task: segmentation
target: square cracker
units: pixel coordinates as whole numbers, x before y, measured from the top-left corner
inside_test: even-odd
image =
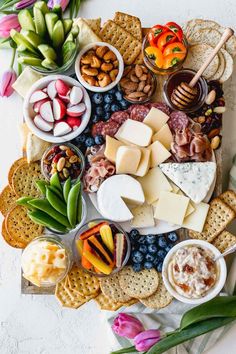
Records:
[[[211,201],[210,206],[204,227],[203,232],[201,233],[190,230],[189,235],[191,238],[204,240],[210,242],[212,242],[226,227],[234,218],[235,214],[233,210],[219,198],[216,198]]]
[[[233,209],[236,214],[236,194],[235,192],[231,190],[227,190],[218,197],[225,203],[232,209]]]
[[[104,42],[107,42],[115,47],[120,52],[123,57],[125,65],[129,65],[132,64],[141,52],[141,42],[123,28],[115,23],[114,21],[108,20],[104,25],[101,30],[99,35]]]
[[[115,23],[122,27],[128,32],[141,42],[142,40],[142,31],[141,22],[139,18],[125,13],[120,12],[116,12],[113,20]]]
[[[101,27],[101,17],[95,19],[91,19],[83,18],[83,19],[89,26],[96,35],[100,35],[99,34]]]
[[[212,244],[222,253],[232,246],[236,244],[236,236],[225,230],[221,233],[213,240]]]

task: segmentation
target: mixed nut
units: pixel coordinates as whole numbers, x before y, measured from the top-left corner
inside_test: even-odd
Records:
[[[47,178],[50,179],[50,177],[56,173],[58,174],[60,181],[65,181],[69,177],[74,180],[81,176],[83,168],[83,162],[81,157],[77,152],[78,149],[70,144],[71,145],[62,145],[58,144],[48,149],[42,159],[42,165],[43,171]]]
[[[115,81],[119,71],[119,62],[115,53],[106,46],[95,46],[89,50],[81,57],[80,66],[81,73],[82,77],[89,85],[99,87],[105,87]]]
[[[125,68],[123,76],[120,82],[120,85],[124,93],[124,98],[132,102],[140,102],[147,101],[152,95],[155,89],[155,80],[151,73],[145,66],[140,64],[136,64],[135,66],[128,66]]]

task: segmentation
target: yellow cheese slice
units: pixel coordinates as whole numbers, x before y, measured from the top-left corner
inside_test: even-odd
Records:
[[[12,86],[17,93],[24,98],[31,87],[34,83],[43,77],[43,76],[39,74],[34,71],[28,66],[27,66],[20,75],[17,79]]]
[[[145,203],[145,204],[135,207],[137,208],[132,209],[133,218],[131,222],[132,227],[139,228],[147,227],[151,227],[155,225],[155,223],[153,215],[153,210],[152,206],[149,205]]]
[[[119,147],[124,145],[125,144],[113,138],[108,135],[106,135],[106,142],[104,154],[106,158],[110,161],[114,163],[116,162],[116,154]]]
[[[173,141],[173,136],[168,125],[169,124],[164,124],[159,131],[154,134],[152,138],[152,142],[156,141],[157,140],[164,145],[164,147],[168,150],[170,150],[171,146],[171,144]]]
[[[171,155],[169,151],[158,141],[155,141],[147,148],[150,149],[151,153],[150,162],[150,167],[154,167],[160,164],[168,159]]]
[[[141,153],[141,157],[140,162],[136,171],[134,174],[134,175],[142,177],[146,175],[150,167],[150,159],[151,151],[149,149],[145,148],[140,148]]]
[[[194,203],[190,200],[185,216],[185,218],[189,215],[193,213],[195,210],[195,209],[193,205]],[[182,195],[185,196],[185,194],[179,189],[177,192],[178,195]]]
[[[141,122],[136,121],[129,119],[127,119],[121,126],[115,135],[115,138],[119,140],[120,141],[126,142],[137,145],[142,147],[146,147],[150,144],[153,133],[151,128],[145,124]]]
[[[81,18],[78,18],[74,20],[74,25],[77,25],[79,28],[79,33],[78,38],[80,49],[91,43],[98,42],[102,41],[101,40],[93,31],[85,21]]]
[[[119,174],[134,174],[137,170],[141,157],[141,152],[139,148],[130,146],[120,146],[117,151],[116,158],[116,173]]]
[[[153,129],[154,132],[158,132],[167,122],[169,118],[170,117],[160,110],[154,107],[153,106],[145,118],[143,122]]]
[[[52,145],[52,144],[41,139],[37,137],[37,136],[30,132],[27,137],[26,149],[27,161],[29,163],[35,161],[37,161],[41,159],[46,149],[48,149],[48,147]]]
[[[184,218],[184,220],[181,226],[186,228],[189,229],[193,230],[197,232],[202,232],[205,222],[208,212],[209,208],[209,204],[207,204],[202,202],[198,204],[193,203],[195,210],[195,211],[188,216]]]

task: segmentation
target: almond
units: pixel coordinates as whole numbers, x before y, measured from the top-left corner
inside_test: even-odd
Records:
[[[141,65],[136,64],[135,69],[135,73],[138,78],[140,78],[143,74],[143,70]]]
[[[57,167],[57,169],[59,172],[62,171],[65,165],[66,160],[64,159],[66,158],[62,157],[58,160]]]
[[[146,94],[142,92],[138,92],[137,91],[130,93],[128,96],[128,98],[133,99],[135,99],[146,96]]]

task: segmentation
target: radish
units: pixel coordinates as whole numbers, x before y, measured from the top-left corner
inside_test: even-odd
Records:
[[[66,112],[66,107],[62,100],[58,98],[54,98],[53,101],[53,110],[54,118],[55,120],[59,120],[63,118]]]
[[[47,93],[46,93],[41,90],[36,90],[31,96],[29,101],[30,103],[34,103],[44,99],[48,97]]]
[[[72,117],[76,117],[81,115],[85,112],[86,108],[85,104],[84,103],[80,103],[80,104],[72,106],[68,108],[67,109],[67,115],[71,116]]]
[[[52,130],[53,128],[53,123],[45,121],[38,113],[34,118],[34,123],[36,126],[38,128],[43,131],[48,132]]]
[[[70,88],[63,80],[59,79],[57,80],[56,81],[55,86],[57,91],[59,95],[66,96],[67,96],[70,90]]]
[[[72,105],[76,105],[78,104],[82,101],[83,97],[83,91],[80,87],[74,86],[73,86],[70,93],[70,102]]]
[[[39,109],[40,114],[44,120],[48,121],[49,122],[54,122],[54,118],[52,108],[52,102],[50,101],[48,101],[44,103],[40,106],[40,111]]]
[[[47,93],[47,88],[46,87],[41,90],[45,93]]]
[[[68,116],[66,119],[66,121],[73,130],[74,130],[81,125],[81,118],[79,117],[72,117]]]
[[[68,103],[70,102],[70,98],[69,95],[65,96],[59,94],[59,98],[62,99],[63,102]]]
[[[45,99],[38,101],[33,104],[33,109],[35,113],[39,113],[40,108],[42,104],[50,100],[48,99],[50,98],[45,98]]]
[[[57,122],[54,127],[54,128],[53,132],[54,136],[62,136],[67,134],[72,130],[70,126],[65,122]]]
[[[52,81],[48,84],[47,89],[48,96],[49,96],[52,101],[57,95],[57,92],[55,84],[56,84],[56,80],[55,80],[53,81]]]

